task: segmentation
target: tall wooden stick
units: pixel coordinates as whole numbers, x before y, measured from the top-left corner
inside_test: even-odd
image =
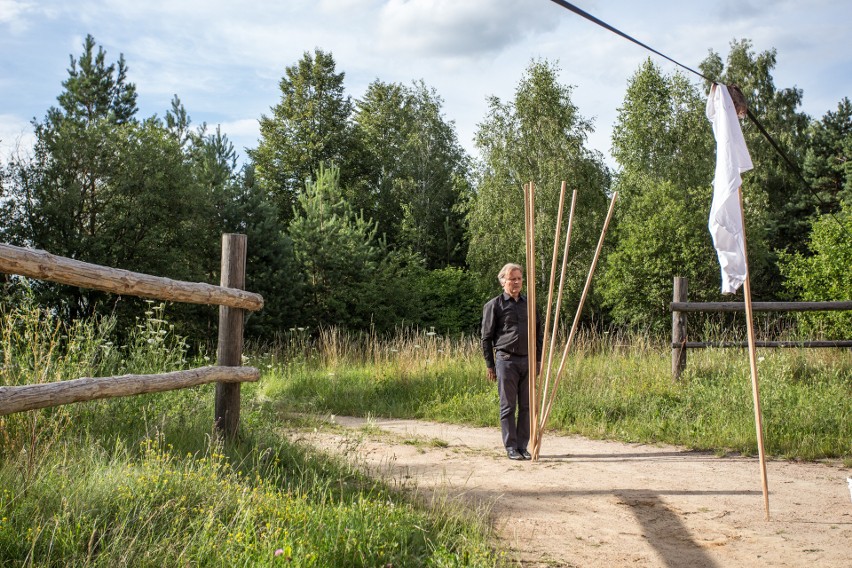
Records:
[[[543,366],[548,358],[548,338],[552,308],[557,258],[559,247],[559,238],[561,230],[562,217],[564,205],[564,199],[567,183],[563,181],[561,186],[557,217],[554,234],[554,238],[551,268],[548,290],[548,295],[545,312],[546,316],[542,342],[542,367],[538,367],[537,374],[544,377],[544,389],[537,389],[535,400],[530,400],[530,406],[537,409],[546,390],[548,371],[543,370]],[[537,441],[537,437],[532,435],[532,427],[531,429],[531,444],[530,448],[532,455],[535,455],[535,446]]]
[[[527,203],[527,243],[528,256],[527,265],[527,297],[528,331],[528,375],[530,439],[535,441],[537,434],[538,417],[537,412],[537,396],[536,383],[538,372],[537,358],[536,293],[536,283],[535,266],[536,262],[535,249],[535,184],[531,181],[529,185]]]
[[[618,193],[616,191],[613,195],[592,262],[570,332],[563,353],[562,357],[554,382],[545,411],[540,420],[541,425],[539,430],[543,431],[545,427],[550,414],[555,396],[562,374],[567,356],[577,330],[584,303],[588,293],[594,273],[602,248],[604,240],[613,212]]]
[[[545,371],[544,385],[540,396],[541,412],[539,416],[543,415],[545,402],[549,388],[550,377],[552,373],[552,361],[555,348],[555,342],[559,325],[559,317],[563,295],[564,285],[567,265],[568,253],[571,241],[572,229],[577,196],[577,191],[573,190],[571,205],[569,212],[568,224],[562,257],[562,262],[558,289],[550,339],[550,344],[547,350],[547,360],[543,363]],[[542,432],[541,424],[539,424],[538,432],[538,436],[533,445],[535,451],[532,455],[537,456],[537,449],[540,444]],[[544,340],[545,346],[547,346],[546,340]],[[542,356],[543,362],[546,357]]]
[[[524,209],[524,230],[526,283],[527,287],[527,299],[528,303],[527,310],[527,315],[529,319],[529,302],[531,299],[529,295],[531,277],[530,268],[533,263],[531,253],[532,240],[530,237],[531,228],[530,213],[530,184],[528,183],[523,185]],[[530,384],[527,384],[528,397],[533,393]],[[532,439],[532,424],[530,424],[530,436]],[[527,347],[529,351],[529,336]],[[529,326],[527,331],[529,332]]]
[[[552,308],[556,269],[563,212],[565,194],[567,183],[562,181],[559,200],[556,224],[555,226],[550,278],[549,282],[547,303],[546,306],[546,316],[544,328],[542,361],[543,365],[547,358],[548,350],[548,337],[550,329],[550,321]]]
[[[757,369],[753,311],[751,301],[750,278],[747,255],[745,224],[745,217],[743,202],[742,187],[738,191],[742,223],[743,251],[746,273],[743,285],[746,316],[747,322],[747,332],[749,352],[749,359],[751,375],[756,430],[765,513],[765,520],[770,520],[768,494],[768,484],[765,457],[761,407],[760,402]]]

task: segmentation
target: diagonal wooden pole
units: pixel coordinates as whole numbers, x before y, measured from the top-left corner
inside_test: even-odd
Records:
[[[550,321],[553,302],[553,298],[557,260],[559,245],[566,187],[566,182],[562,181],[559,200],[557,216],[554,234],[554,240],[547,302],[546,307],[546,317],[544,327],[543,343],[542,364],[544,364],[548,350],[548,339],[550,328]]]
[[[571,347],[578,326],[584,303],[588,293],[594,273],[602,248],[607,229],[613,214],[614,207],[618,194],[616,191],[613,195],[592,262],[570,332],[565,345],[559,367],[557,371],[552,390],[545,411],[541,417],[541,423],[540,430],[543,431],[546,426],[552,407],[557,389],[563,372],[567,355]]]
[[[547,377],[550,371],[543,368],[549,358],[548,341],[548,337],[550,329],[550,321],[552,309],[556,267],[559,248],[559,242],[564,204],[564,198],[567,184],[564,180],[561,185],[556,224],[555,226],[553,250],[547,300],[545,312],[546,316],[542,342],[542,366],[538,370],[539,376],[544,377],[544,388],[537,390],[537,398],[530,401],[530,405],[537,409],[543,396],[545,395],[547,388]],[[531,436],[531,454],[535,455],[535,448],[538,438],[535,436]]]
[[[543,415],[545,402],[548,395],[550,379],[552,372],[553,356],[559,323],[559,318],[566,274],[568,253],[571,241],[572,229],[577,196],[577,192],[575,189],[572,193],[572,198],[563,252],[559,282],[549,347],[545,338],[544,343],[547,348],[547,357],[542,356],[544,369],[544,386],[539,397],[541,408],[539,418]],[[535,452],[532,456],[537,459],[543,428],[539,419],[539,425],[537,429],[538,435],[534,444]]]
[[[756,430],[765,513],[765,521],[770,519],[768,495],[768,486],[765,456],[761,406],[759,394],[753,314],[750,285],[750,275],[748,265],[745,224],[745,215],[743,204],[742,186],[738,190],[742,223],[743,250],[746,272],[743,285],[746,316],[750,366]]]

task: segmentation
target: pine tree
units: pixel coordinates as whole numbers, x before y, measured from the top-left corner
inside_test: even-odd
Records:
[[[852,104],[847,96],[838,103],[837,112],[828,111],[821,120],[813,123],[810,130],[810,142],[804,162],[804,175],[820,198],[820,209],[823,214],[838,211],[842,203],[852,203]]]
[[[457,140],[453,124],[445,120],[441,111],[442,101],[435,91],[419,82],[410,87],[376,81],[369,86],[363,98],[357,102],[354,120],[359,141],[368,165],[366,176],[354,187],[353,203],[377,221],[379,233],[385,236],[390,247],[406,248],[421,256],[429,268],[464,264],[466,252],[465,222],[463,206],[469,198],[468,159]]]
[[[95,47],[95,39],[87,35],[79,60],[72,57],[68,77],[58,98],[59,106],[49,109],[44,120],[34,122],[36,141],[33,156],[14,160],[9,164],[7,198],[0,212],[0,238],[7,242],[44,249],[54,254],[103,265],[193,281],[201,281],[211,245],[207,222],[211,215],[203,187],[199,185],[179,140],[155,117],[141,122],[136,117],[136,88],[127,79],[127,68],[121,56],[116,64],[107,64],[104,50]],[[43,285],[38,288],[41,300],[68,318],[89,314],[99,308],[110,312],[116,300],[98,292],[76,288]]]
[[[255,166],[258,183],[276,201],[281,219],[285,222],[292,218],[293,209],[308,180],[315,180],[320,168],[334,164],[345,171],[353,151],[351,128],[349,121],[352,105],[349,97],[344,94],[344,72],[336,73],[332,54],[316,49],[313,55],[307,52],[299,62],[287,68],[279,84],[282,95],[281,101],[273,108],[271,116],[263,115],[260,120],[261,139],[257,148],[248,152]]]
[[[376,225],[361,214],[354,212],[348,202],[344,200],[337,168],[319,166],[315,179],[309,181],[304,192],[299,195],[293,218],[289,226],[289,235],[293,241],[297,261],[306,289],[306,302],[304,306],[307,320],[315,327],[336,325],[356,329],[365,329],[370,326],[372,313],[382,301],[374,280],[381,267],[383,252],[376,241]]]

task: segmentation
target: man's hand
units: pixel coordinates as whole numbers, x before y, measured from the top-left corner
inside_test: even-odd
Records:
[[[488,368],[486,369],[487,373],[487,379],[491,381],[495,381],[497,380],[496,369],[494,368]]]

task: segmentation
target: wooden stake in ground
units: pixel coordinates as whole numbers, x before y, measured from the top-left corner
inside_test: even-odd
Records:
[[[571,347],[579,322],[585,300],[587,296],[603,244],[607,229],[611,219],[618,193],[616,191],[612,197],[609,208],[587,278],[569,335],[567,339],[561,360],[548,401],[546,405],[546,410],[542,413],[538,429],[539,437],[535,445],[536,448],[540,448],[541,436],[545,427],[550,414],[557,389],[564,367],[567,355]],[[533,456],[535,460],[538,456]]]
[[[752,386],[756,430],[765,513],[765,520],[770,520],[768,494],[768,486],[764,447],[764,441],[762,423],[762,416],[759,392],[756,355],[754,325],[750,285],[750,275],[748,265],[745,225],[742,190],[741,185],[738,190],[742,223],[743,254],[745,262],[745,278],[743,284],[749,354],[749,358]]]
[[[528,354],[528,388],[529,404],[530,440],[535,440],[537,435],[538,416],[536,403],[537,399],[536,381],[538,372],[537,357],[535,277],[535,217],[534,213],[535,201],[535,183],[531,181],[525,188],[525,229],[527,276]]]
[[[538,403],[541,407],[540,416],[544,414],[544,405],[547,397],[552,369],[552,361],[555,348],[555,342],[559,325],[559,316],[563,294],[568,254],[570,245],[577,194],[576,189],[572,193],[572,200],[569,215],[561,266],[560,277],[553,319],[549,345],[547,338],[548,327],[545,327],[545,336],[543,340],[543,349],[547,351],[542,356],[542,360],[544,379]],[[537,460],[540,435],[533,440],[533,458]],[[559,240],[558,236],[561,229],[559,227],[560,223],[558,221],[554,246],[558,245]],[[560,198],[560,222],[561,218],[562,201],[563,194]],[[549,298],[548,305],[548,317],[551,309]],[[554,255],[552,268],[555,268],[556,260]],[[553,279],[551,275],[551,286]],[[563,182],[563,191],[565,184]]]

